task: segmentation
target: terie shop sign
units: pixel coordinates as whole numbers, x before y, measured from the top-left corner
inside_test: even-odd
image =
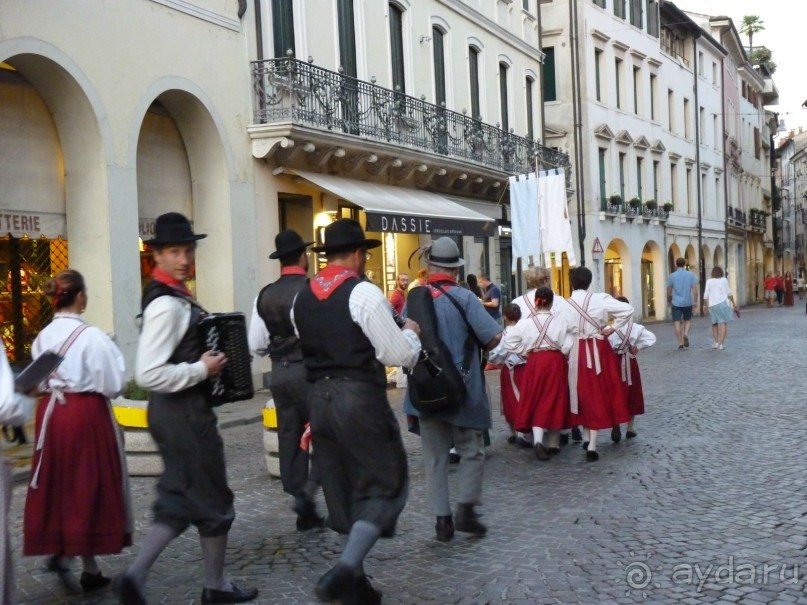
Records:
[[[47,213],[34,213],[4,210],[0,210],[0,235],[10,234],[14,237],[20,238],[25,236],[34,239],[44,236],[49,239],[54,239],[60,236],[66,237],[65,231],[66,223],[64,215]]]

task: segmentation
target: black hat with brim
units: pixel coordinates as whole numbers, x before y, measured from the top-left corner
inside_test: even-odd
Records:
[[[324,241],[321,246],[311,247],[314,252],[332,253],[353,250],[358,248],[371,249],[381,246],[382,241],[375,239],[370,239],[366,238],[364,230],[358,222],[352,219],[344,218],[337,220],[324,228]]]
[[[278,233],[275,238],[275,243],[276,251],[269,255],[269,259],[278,259],[288,257],[302,252],[314,242],[305,242],[301,236],[295,231],[291,229],[287,229]]]
[[[152,239],[142,242],[146,245],[152,246],[157,246],[173,244],[180,244],[193,242],[207,237],[207,234],[194,234],[192,228],[190,221],[182,214],[174,212],[170,212],[161,215],[156,219],[155,226],[155,235]]]

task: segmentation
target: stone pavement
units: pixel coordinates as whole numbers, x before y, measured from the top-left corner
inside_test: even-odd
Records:
[[[807,486],[803,462],[807,417],[804,411],[807,374],[803,371],[807,322],[802,305],[789,308],[750,308],[730,326],[726,351],[712,350],[707,320],[695,318],[688,351],[677,351],[670,323],[649,326],[658,335],[658,344],[640,354],[648,414],[637,421],[638,438],[612,445],[607,435],[600,436],[600,462],[586,463],[581,448],[569,446],[549,462],[539,463],[530,452],[506,444],[506,428],[498,411],[497,376],[488,372],[495,408],[482,511],[490,533],[480,540],[459,534],[447,545],[433,539],[434,519],[426,508],[419,438],[405,433],[411,473],[410,497],[395,538],[380,542],[367,560],[367,570],[388,604],[686,603],[807,603]],[[269,479],[263,460],[260,424],[239,424],[223,430],[238,515],[230,536],[227,569],[232,578],[260,588],[259,604],[311,604],[313,583],[337,559],[343,541],[330,531],[295,533],[294,516],[277,480]],[[152,571],[148,591],[149,603],[199,603],[202,573],[198,543],[193,529],[172,544]],[[65,596],[54,576],[42,570],[42,559],[20,557],[21,514],[26,490],[20,485],[14,492],[12,523],[20,597],[23,604],[116,603],[111,592],[90,598]],[[149,523],[154,479],[133,479],[133,499],[137,525],[134,546],[121,555],[102,558],[104,573],[113,576],[128,566]],[[389,391],[394,407],[400,410],[401,392]]]

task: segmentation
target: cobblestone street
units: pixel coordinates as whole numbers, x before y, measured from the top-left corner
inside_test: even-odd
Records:
[[[804,370],[807,328],[803,302],[792,308],[749,308],[730,326],[725,351],[712,350],[707,319],[694,318],[689,350],[678,352],[670,322],[648,325],[658,338],[657,345],[639,354],[648,413],[637,420],[638,438],[612,445],[608,434],[599,435],[600,461],[588,464],[579,445],[569,445],[549,462],[538,462],[531,451],[508,445],[498,402],[498,374],[488,372],[494,410],[494,428],[488,454],[482,511],[490,532],[482,540],[460,533],[448,544],[434,540],[434,519],[427,509],[419,438],[405,432],[411,475],[410,497],[394,539],[381,541],[368,558],[366,570],[389,604],[705,603],[807,603],[807,480],[804,474],[807,374]],[[255,423],[224,428],[231,485],[236,494],[237,517],[230,536],[227,570],[233,580],[261,589],[257,604],[313,604],[312,588],[318,577],[334,564],[341,550],[341,538],[330,531],[296,533],[288,497],[267,473],[262,448],[262,424]],[[152,571],[148,587],[149,603],[198,603],[202,585],[201,555],[195,530],[190,530],[167,549]],[[54,575],[44,571],[42,558],[22,558],[20,542],[25,489],[21,483],[15,490],[11,517],[19,595],[21,604],[116,603],[113,592],[88,597],[66,595]],[[101,558],[105,575],[115,576],[131,562],[149,522],[154,479],[133,478],[132,492],[136,521],[135,545],[120,556]],[[395,409],[400,410],[402,391],[389,391]]]

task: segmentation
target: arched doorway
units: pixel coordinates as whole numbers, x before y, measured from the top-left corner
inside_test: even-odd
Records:
[[[695,271],[697,275],[697,264],[698,262],[695,247],[690,243],[686,248],[684,257],[686,262],[686,266],[687,270]]]
[[[614,239],[608,245],[605,252],[605,264],[604,268],[605,276],[604,291],[614,297],[630,295],[630,258],[627,246],[623,240],[619,239]]]
[[[668,256],[667,263],[668,261],[667,272],[669,274],[676,270],[676,260],[681,257],[681,253],[680,249],[677,244],[674,243],[670,245],[668,252]]]
[[[712,264],[712,255],[707,244],[703,244],[701,250],[701,258],[703,259],[704,269],[705,274],[707,279],[711,276]]]
[[[725,256],[722,247],[718,245],[715,249],[713,256],[713,267],[718,266],[725,270],[726,269],[725,264]]]
[[[661,261],[663,257],[661,249],[655,241],[648,241],[643,248],[641,260],[641,300],[642,318],[658,318],[664,316],[664,290],[666,282]]]

